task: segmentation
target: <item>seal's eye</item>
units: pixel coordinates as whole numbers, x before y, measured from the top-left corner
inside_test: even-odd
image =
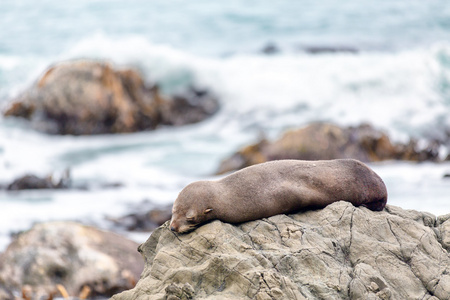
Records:
[[[196,222],[194,217],[191,217],[186,219],[188,223],[193,224],[197,223]]]

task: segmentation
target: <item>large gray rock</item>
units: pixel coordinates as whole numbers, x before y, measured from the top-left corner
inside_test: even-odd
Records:
[[[437,218],[430,214],[404,210],[391,206],[380,212],[374,212],[364,208],[357,208],[346,202],[337,202],[323,209],[290,215],[278,215],[266,219],[249,222],[236,226],[218,221],[211,222],[188,234],[180,235],[170,231],[167,223],[155,231],[139,249],[145,259],[145,267],[141,277],[135,288],[116,295],[111,299],[118,300],[165,299],[379,299],[450,299],[450,256],[448,252],[450,241],[450,216]]]
[[[133,287],[138,279],[143,268],[142,258],[136,250],[138,245],[134,242],[111,232],[104,231],[91,227],[72,222],[51,222],[36,225],[30,230],[19,235],[0,256],[0,299],[6,295],[20,294],[25,287],[32,299],[48,298],[52,295],[57,294],[57,284],[62,285],[66,289],[70,296],[78,295],[85,286],[89,287],[91,296],[108,296]]]

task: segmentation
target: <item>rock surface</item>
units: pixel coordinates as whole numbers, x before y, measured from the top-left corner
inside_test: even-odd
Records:
[[[389,205],[383,212],[374,212],[364,208],[357,208],[346,202],[336,202],[323,209],[290,215],[280,215],[235,226],[217,221],[207,224],[188,234],[179,235],[170,231],[167,223],[155,231],[139,249],[146,262],[141,278],[135,288],[113,296],[113,300],[168,299],[346,299],[450,299],[450,214],[436,218],[431,214],[405,210]]]
[[[57,285],[59,284],[65,287],[70,296],[78,295],[85,285],[90,288],[90,296],[110,296],[121,291],[132,288],[138,279],[143,268],[142,258],[137,251],[138,244],[116,234],[71,222],[51,222],[36,225],[30,230],[19,235],[0,256],[0,295],[18,295],[23,288],[27,289],[34,299],[48,298],[52,295],[57,294]]]
[[[191,89],[184,95],[169,99],[162,97],[159,92],[157,86],[148,87],[139,73],[131,69],[115,69],[111,64],[99,61],[83,60],[78,60],[56,64],[49,68],[36,84],[22,94],[19,98],[14,100],[5,112],[5,116],[13,116],[20,117],[30,120],[33,127],[46,133],[80,135],[110,133],[124,133],[144,130],[155,129],[159,124],[174,125],[180,125],[197,122],[215,113],[218,109],[218,102],[208,93]]]
[[[273,142],[263,140],[253,145],[245,147],[221,162],[216,174],[221,174],[240,169],[255,164],[278,159],[325,160],[329,159],[352,158],[365,162],[370,162],[396,159],[400,160],[421,161],[429,160],[433,161],[438,160],[437,145],[431,145],[424,149],[419,149],[417,142],[411,140],[409,144],[393,144],[387,135],[369,125],[363,125],[356,127],[343,128],[333,124],[323,123],[314,123],[302,128],[286,132],[281,138]]]

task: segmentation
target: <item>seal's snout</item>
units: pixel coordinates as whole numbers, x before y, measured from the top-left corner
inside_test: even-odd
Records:
[[[177,222],[174,222],[173,219],[170,223],[169,227],[172,232],[178,232],[179,228],[179,225],[178,227]]]

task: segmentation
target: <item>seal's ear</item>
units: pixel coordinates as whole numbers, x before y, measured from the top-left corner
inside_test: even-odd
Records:
[[[203,213],[206,214],[214,210],[210,208],[206,208],[208,209],[205,209]]]

